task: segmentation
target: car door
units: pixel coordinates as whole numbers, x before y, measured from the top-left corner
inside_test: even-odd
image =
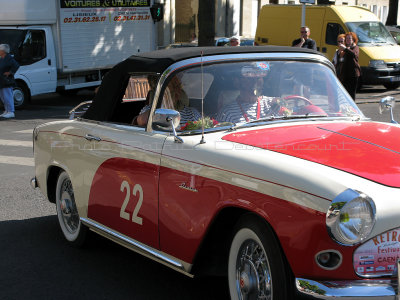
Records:
[[[26,31],[26,35],[20,48],[19,58],[21,66],[17,73],[27,78],[31,85],[31,94],[34,95],[43,93],[54,92],[56,87],[57,77],[54,54],[54,49],[52,45],[51,33],[46,27],[46,30],[32,29]]]
[[[337,43],[337,35],[345,33],[343,26],[335,21],[325,21],[323,33],[321,39],[321,50],[320,50],[328,59],[332,60],[335,53],[338,48]]]
[[[150,76],[142,75],[131,75],[125,86],[125,93],[121,95],[114,108],[112,114],[107,121],[100,122],[93,130],[89,137],[93,142],[93,148],[90,152],[90,159],[96,162],[97,166],[90,189],[88,209],[88,218],[109,229],[115,234],[121,234],[129,238],[155,248],[159,248],[158,229],[158,183],[161,151],[166,135],[147,132],[144,127],[132,126],[132,121],[144,107],[148,107],[146,99],[151,87]]]
[[[166,135],[148,133],[142,128],[125,125],[101,123],[93,130],[91,137],[95,145],[91,151],[91,159],[96,161],[97,167],[90,189],[88,211],[88,218],[110,229],[115,232],[155,248],[159,247],[158,234],[158,183],[161,151]]]

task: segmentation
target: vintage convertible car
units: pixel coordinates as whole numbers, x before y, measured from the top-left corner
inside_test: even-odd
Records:
[[[200,274],[227,275],[231,299],[292,299],[298,294],[322,299],[341,298],[396,299],[400,248],[400,166],[400,127],[395,124],[372,122],[365,117],[337,80],[332,64],[323,56],[311,50],[279,47],[215,47],[164,50],[132,56],[114,67],[106,76],[92,103],[85,103],[85,112],[72,120],[52,122],[36,127],[33,134],[34,143],[35,175],[31,183],[56,205],[59,223],[63,234],[71,244],[82,245],[88,230],[93,231],[189,276]]]

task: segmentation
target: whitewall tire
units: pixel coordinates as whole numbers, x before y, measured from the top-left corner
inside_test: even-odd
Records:
[[[56,202],[57,214],[60,227],[63,234],[66,240],[70,243],[76,246],[80,246],[84,243],[88,228],[81,223],[75,201],[73,187],[70,179],[68,175],[65,171],[62,171],[59,176],[57,181],[56,192]]]
[[[239,221],[235,228],[229,252],[228,267],[228,278],[230,294],[232,300],[274,299],[279,300],[291,299],[292,294],[290,277],[281,252],[280,248],[272,230],[265,224],[251,216],[246,216]]]

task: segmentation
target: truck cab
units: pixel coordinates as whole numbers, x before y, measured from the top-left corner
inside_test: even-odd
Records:
[[[15,75],[17,86],[14,90],[14,99],[15,105],[18,109],[29,101],[30,97],[39,94],[54,92],[57,86],[57,76],[56,59],[53,39],[50,26],[18,26],[14,27],[8,26],[0,28],[0,39],[2,42],[10,45],[10,52],[19,63],[20,67]]]

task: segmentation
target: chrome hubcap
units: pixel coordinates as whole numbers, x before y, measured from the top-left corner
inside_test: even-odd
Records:
[[[60,211],[62,216],[63,222],[67,230],[72,234],[78,230],[79,226],[79,217],[75,203],[74,196],[71,183],[69,180],[65,180],[62,185],[61,189],[60,206]]]
[[[236,268],[237,286],[239,299],[272,299],[272,291],[270,271],[266,255],[263,249],[258,243],[253,240],[247,240],[241,247],[238,254]]]
[[[14,103],[17,106],[24,102],[24,95],[22,91],[18,89],[14,89],[13,93]]]

